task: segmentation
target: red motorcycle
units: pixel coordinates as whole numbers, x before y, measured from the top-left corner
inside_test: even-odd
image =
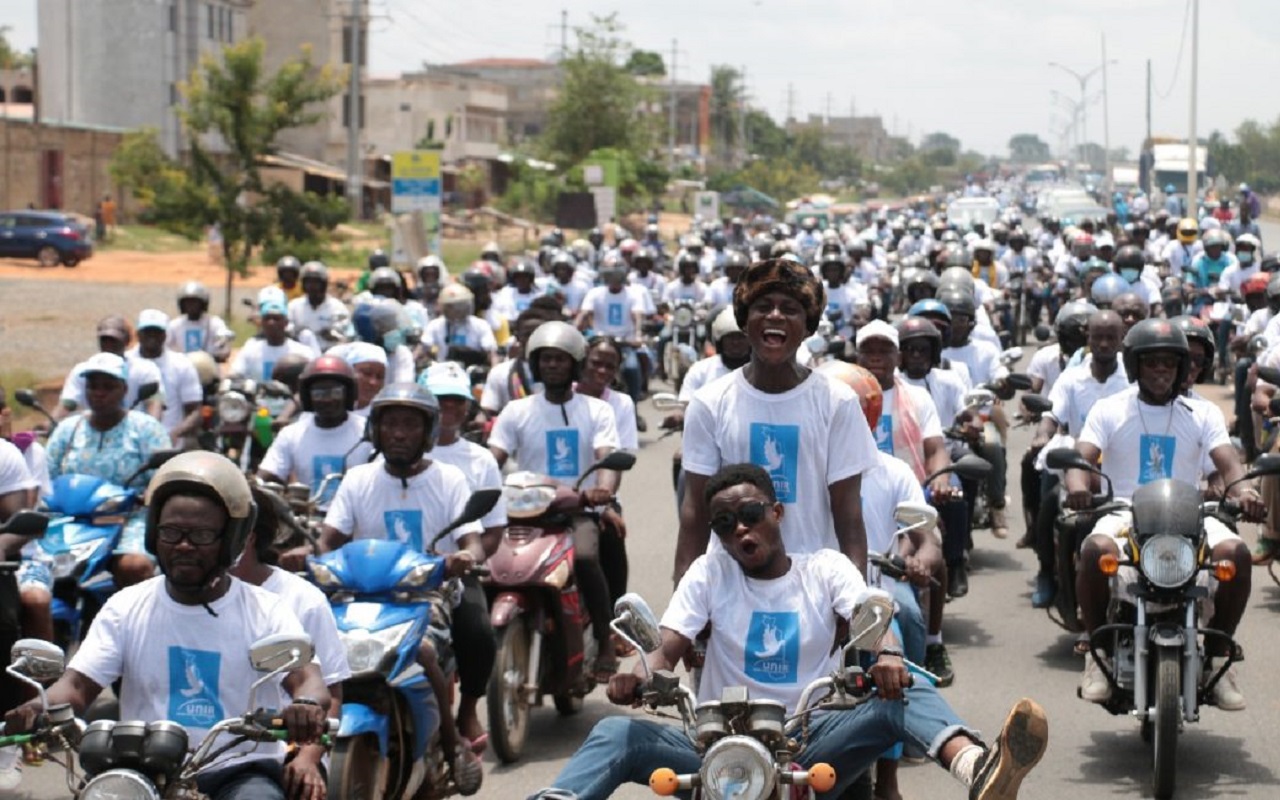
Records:
[[[590,614],[582,601],[574,574],[573,516],[582,510],[581,483],[596,470],[628,471],[635,463],[634,454],[615,450],[589,468],[572,487],[561,485],[551,478],[531,472],[514,472],[503,480],[509,526],[498,549],[486,562],[489,574],[484,586],[490,606],[491,621],[499,642],[495,667],[487,689],[490,739],[496,753],[505,764],[519,760],[525,743],[530,708],[541,705],[545,696],[550,695],[558,712],[565,715],[577,713],[596,683],[586,666],[595,662],[597,646],[594,637],[583,634],[591,628]]]

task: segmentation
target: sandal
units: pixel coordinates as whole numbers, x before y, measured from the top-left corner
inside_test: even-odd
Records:
[[[489,733],[485,732],[470,740],[464,736],[460,736],[466,747],[471,752],[477,756],[482,756],[485,752],[487,748],[489,740]]]
[[[1280,539],[1272,538],[1261,534],[1258,539],[1252,554],[1252,563],[1259,566],[1270,564],[1276,556],[1280,555]]]
[[[612,676],[617,673],[619,665],[618,657],[603,653],[598,655],[593,666],[592,676],[597,684],[607,684]]]
[[[1073,652],[1077,655],[1083,657],[1088,657],[1091,651],[1090,646],[1090,642],[1087,633],[1081,633],[1077,638],[1073,646]]]
[[[478,756],[464,747],[456,754],[451,766],[452,777],[459,794],[465,796],[475,795],[480,789],[483,781],[483,766]]]

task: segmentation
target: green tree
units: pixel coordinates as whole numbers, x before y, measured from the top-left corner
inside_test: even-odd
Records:
[[[544,154],[564,167],[578,163],[592,151],[602,148],[614,148],[635,153],[646,153],[653,140],[651,123],[641,110],[650,93],[623,67],[622,54],[631,49],[620,37],[623,28],[614,15],[594,18],[592,27],[576,29],[577,48],[573,55],[562,62],[563,84],[548,114],[548,122],[539,144]]]
[[[632,75],[642,77],[664,77],[667,73],[662,56],[657,52],[641,50],[632,50],[624,66],[625,70]]]
[[[782,156],[787,152],[788,138],[786,132],[766,113],[757,109],[748,109],[745,116],[745,125],[747,137],[747,144],[751,153],[767,158]]]
[[[319,122],[326,114],[322,104],[342,91],[342,77],[329,67],[316,68],[307,49],[270,75],[263,68],[264,41],[256,37],[225,47],[220,56],[206,55],[181,89],[186,103],[181,112],[190,156],[183,202],[154,208],[158,220],[189,234],[192,226],[218,225],[222,236],[224,261],[227,269],[226,312],[231,313],[231,290],[233,275],[245,273],[254,248],[284,240],[306,241],[315,238],[320,225],[333,226],[342,215],[334,203],[308,194],[297,194],[277,184],[267,186],[260,172],[260,159],[274,151],[276,138],[282,131]]]
[[[921,143],[920,148],[921,151],[929,151],[944,150],[949,151],[958,156],[961,149],[961,144],[959,140],[952,136],[943,132],[934,132],[925,136]]]
[[[32,66],[35,60],[35,50],[26,53],[22,53],[15,49],[9,41],[8,36],[13,27],[6,25],[0,25],[0,68],[7,69],[20,69]]]
[[[739,129],[740,117],[744,100],[740,73],[736,68],[725,65],[714,65],[711,69],[710,88],[710,107],[709,111],[713,148],[717,151],[722,162],[729,163],[733,148],[740,143]]]
[[[1011,137],[1008,144],[1011,158],[1014,162],[1024,164],[1044,162],[1050,160],[1051,152],[1048,144],[1041,140],[1038,135],[1030,133],[1020,133]]]

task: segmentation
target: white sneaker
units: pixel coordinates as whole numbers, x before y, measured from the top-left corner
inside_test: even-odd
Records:
[[[1094,703],[1103,703],[1110,699],[1112,692],[1112,687],[1093,656],[1085,656],[1085,667],[1080,686],[1080,697],[1086,701]]]
[[[20,749],[16,747],[0,748],[0,791],[12,791],[20,785],[22,780],[21,766],[22,762]]]
[[[1220,709],[1226,711],[1234,711],[1243,710],[1246,705],[1245,699],[1238,685],[1235,673],[1235,666],[1233,663],[1215,685],[1213,691],[1214,703]]]

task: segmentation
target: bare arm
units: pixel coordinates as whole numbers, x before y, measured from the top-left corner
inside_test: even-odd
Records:
[[[497,461],[500,471],[504,466],[510,455],[506,451],[500,448],[490,445],[488,448]]]
[[[861,474],[832,483],[828,488],[829,500],[832,513],[836,537],[841,552],[845,554],[859,571],[865,577],[867,561],[867,542],[862,513],[861,494]]]
[[[351,536],[344,533],[331,526],[322,523],[319,527],[319,536],[317,548],[320,553],[330,552],[340,548],[347,543],[351,541]]]
[[[1086,508],[1092,503],[1091,484],[1091,474],[1082,470],[1067,470],[1065,476],[1065,485],[1068,493],[1067,504],[1070,508],[1081,509]],[[1101,454],[1099,449],[1091,444],[1077,441],[1076,450],[1091,464],[1097,464]]]
[[[61,678],[48,689],[47,696],[49,705],[69,704],[76,717],[81,717],[103,689],[86,676],[73,669],[67,669]],[[38,697],[8,712],[5,718],[5,733],[31,731],[42,708]]]
[[[704,494],[708,476],[686,472],[684,498],[680,511],[680,520],[674,569],[673,582],[678,582],[695,559],[706,551],[710,536],[709,520]]]

